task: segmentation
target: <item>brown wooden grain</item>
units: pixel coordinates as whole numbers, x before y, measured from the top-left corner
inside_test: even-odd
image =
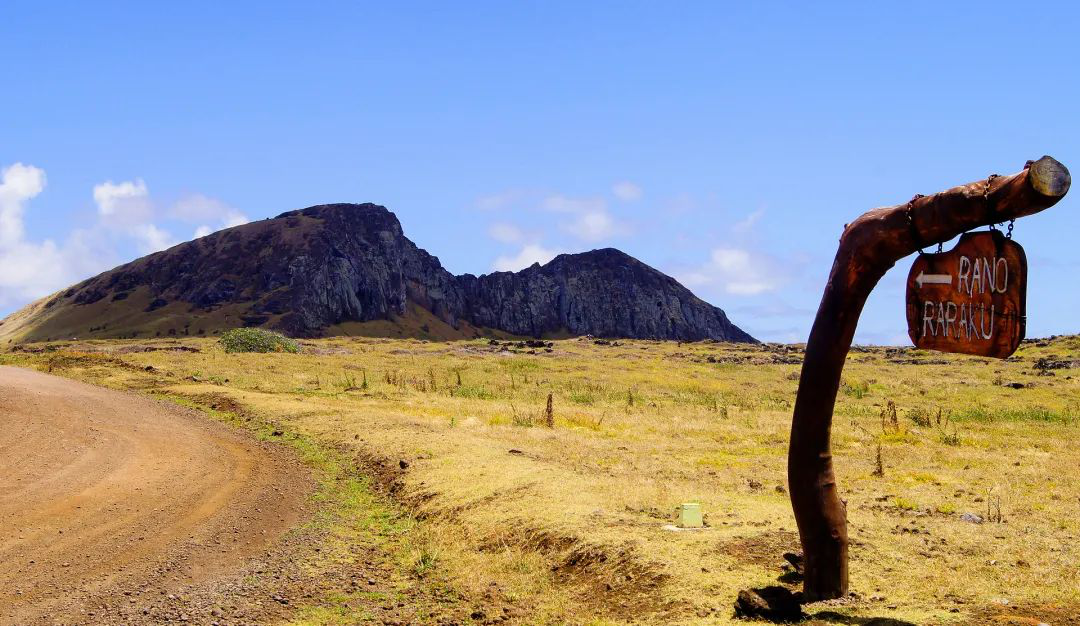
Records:
[[[967,233],[947,252],[919,255],[912,265],[907,282],[907,315],[909,336],[916,347],[946,352],[1005,358],[1013,354],[1024,337],[1026,329],[1026,289],[1027,259],[1022,247],[996,230]],[[951,305],[955,323],[925,323],[927,302]],[[992,269],[990,275],[998,284],[992,287],[980,278],[980,285],[973,284],[973,259],[991,259]],[[927,274],[948,275],[954,280],[949,284],[918,284],[918,276]],[[959,323],[967,308],[971,323]]]
[[[922,248],[949,240],[972,229],[1036,213],[1057,203],[1067,192],[1072,181],[1067,169],[1050,156],[1029,163],[1017,174],[977,181],[896,206],[870,210],[845,227],[808,341],[793,416],[788,461],[789,491],[805,557],[804,598],[809,601],[841,597],[848,591],[848,543],[845,506],[840,498],[834,474],[830,446],[832,416],[841,375],[863,305],[877,282],[896,262]]]

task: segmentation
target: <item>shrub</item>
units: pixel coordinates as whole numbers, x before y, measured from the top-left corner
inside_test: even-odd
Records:
[[[299,346],[296,341],[278,333],[259,328],[239,328],[225,331],[218,340],[227,353],[250,352],[265,353],[272,352],[282,352],[295,353],[299,352]]]
[[[932,419],[929,412],[919,407],[916,407],[909,410],[908,416],[912,422],[921,427],[930,427],[932,424]]]
[[[990,408],[983,406],[975,406],[961,409],[953,413],[952,421],[968,421],[992,423],[997,422],[1017,422],[1026,421],[1071,424],[1075,422],[1076,418],[1070,414],[1069,410],[1063,411],[1054,410],[1039,406],[1027,406],[1019,408]]]
[[[894,500],[894,505],[899,509],[907,511],[913,511],[919,508],[917,504],[913,501],[902,497],[896,497]]]
[[[469,398],[479,400],[490,400],[494,398],[494,394],[483,386],[471,385],[461,385],[451,390],[451,395],[455,397],[464,398]]]
[[[870,393],[870,386],[868,382],[855,380],[850,382],[846,381],[841,381],[841,390],[844,394],[859,399]]]

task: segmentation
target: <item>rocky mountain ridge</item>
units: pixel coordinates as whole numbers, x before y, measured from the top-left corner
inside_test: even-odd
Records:
[[[81,336],[133,336],[205,333],[239,325],[265,326],[304,338],[336,333],[381,334],[379,322],[397,323],[397,335],[475,336],[494,331],[517,336],[544,337],[589,334],[604,337],[750,342],[755,340],[730,322],[723,311],[702,301],[672,278],[613,248],[561,255],[545,265],[534,265],[521,271],[456,276],[445,270],[437,259],[406,238],[396,217],[387,208],[372,204],[330,204],[283,213],[277,217],[230,228],[128,263],[33,304],[0,323],[0,339],[25,341],[74,334]]]

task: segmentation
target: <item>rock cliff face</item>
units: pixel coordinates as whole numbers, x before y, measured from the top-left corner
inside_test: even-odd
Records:
[[[464,316],[476,325],[502,329],[516,334],[535,336],[564,332],[576,335],[589,334],[604,337],[652,338],[690,340],[711,339],[752,343],[753,338],[730,322],[723,311],[702,301],[672,278],[618,250],[609,248],[577,254],[562,254],[543,266],[536,264],[517,273],[502,272],[476,277],[467,274],[458,278],[466,305]]]
[[[49,335],[132,336],[150,334],[206,332],[241,325],[273,327],[300,337],[337,333],[342,324],[402,319],[418,312],[453,329],[468,327],[473,334],[484,328],[533,337],[563,334],[655,339],[755,341],[731,323],[721,310],[702,301],[671,278],[615,249],[559,256],[544,266],[535,265],[519,272],[453,276],[433,257],[406,238],[396,217],[384,207],[371,204],[331,204],[284,213],[278,217],[227,229],[143,258],[90,279],[23,309],[0,324],[0,335],[21,340],[55,338]]]

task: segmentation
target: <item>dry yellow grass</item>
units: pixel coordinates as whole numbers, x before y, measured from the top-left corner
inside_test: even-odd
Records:
[[[406,568],[444,568],[462,593],[525,606],[536,623],[728,623],[738,589],[776,583],[785,550],[797,549],[795,526],[785,491],[786,444],[801,355],[795,347],[625,341],[603,346],[586,339],[555,341],[552,351],[491,345],[485,340],[436,343],[413,340],[338,338],[306,342],[304,354],[224,354],[211,338],[176,341],[52,344],[58,351],[0,356],[1,361],[39,366],[100,382],[201,398],[224,398],[326,444],[344,447],[420,519],[418,549]],[[1036,360],[1080,361],[1080,337],[1023,346],[1014,361],[1002,362],[905,350],[875,349],[851,353],[834,420],[834,450],[842,494],[847,500],[852,547],[851,584],[858,596],[846,603],[805,607],[825,623],[863,623],[850,618],[886,617],[916,623],[981,623],[993,619],[1033,619],[1055,624],[1080,613],[1080,560],[1076,545],[1080,488],[1072,478],[1080,457],[1075,440],[1080,422],[1080,384],[1077,369],[1036,370]],[[709,528],[694,532],[668,532],[680,502],[701,502]],[[555,428],[542,426],[548,393],[553,394]],[[1003,518],[1002,522],[969,523],[963,513]],[[79,358],[86,351],[110,353],[115,359]],[[885,476],[874,476],[879,444]],[[199,352],[172,351],[178,344]]]

